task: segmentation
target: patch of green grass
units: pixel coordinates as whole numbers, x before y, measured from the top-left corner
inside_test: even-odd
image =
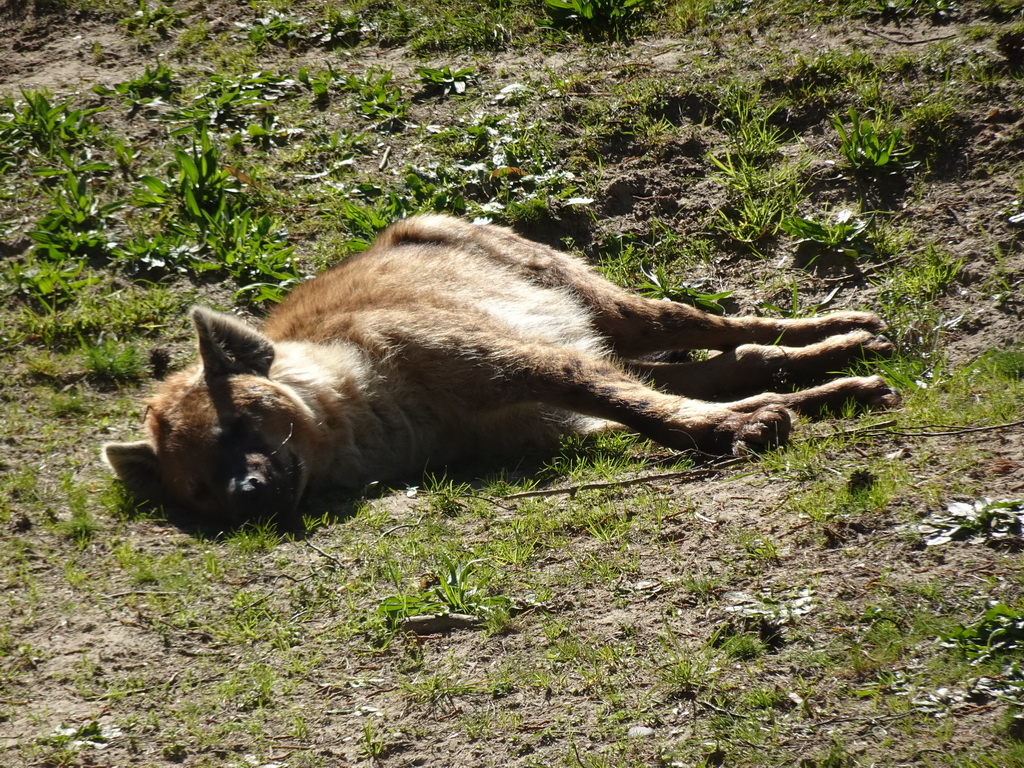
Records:
[[[410,42],[410,49],[418,54],[423,55],[439,52],[466,51],[496,51],[506,49],[518,39],[529,39],[535,36],[532,14],[522,8],[515,8],[511,2],[498,4],[483,2],[438,7],[436,14],[432,16],[434,23],[422,25],[415,32]]]
[[[101,126],[92,118],[106,108],[77,109],[73,105],[73,98],[57,103],[51,102],[51,96],[43,91],[22,90],[20,100],[5,96],[0,104],[0,160],[19,165],[30,159],[41,159],[51,163],[58,159],[61,152],[70,153],[89,145],[97,139]]]
[[[182,86],[181,82],[175,79],[175,72],[168,66],[162,63],[151,69],[147,63],[143,73],[136,78],[118,83],[111,87],[99,85],[94,87],[93,91],[102,96],[118,96],[128,103],[131,113],[157,102],[166,102],[175,98]]]
[[[778,106],[765,106],[761,100],[761,94],[749,91],[741,86],[734,85],[725,91],[718,106],[722,113],[721,124],[729,139],[730,153],[746,164],[763,167],[770,165],[778,156],[785,134],[784,130],[773,123],[773,119],[779,110]]]
[[[8,266],[7,275],[14,293],[24,296],[47,315],[52,316],[73,303],[75,299],[90,287],[99,283],[102,279],[95,271],[87,267],[84,260],[66,259],[58,246],[54,251],[60,256],[59,261],[52,261],[44,257],[40,258],[35,252],[30,252],[19,262],[13,262]],[[91,235],[89,240],[81,243],[87,247],[91,239]]]
[[[766,169],[739,156],[728,152],[721,157],[708,155],[709,162],[717,169],[715,177],[729,192],[731,205],[718,211],[717,229],[731,240],[751,245],[777,232],[783,218],[791,215],[803,199],[805,183],[802,177],[807,161],[801,160],[794,163],[780,164]]]
[[[718,300],[729,298],[725,291],[706,291],[709,280],[705,278],[693,278],[693,272],[705,272],[721,253],[710,236],[681,237],[679,233],[655,221],[651,222],[650,236],[615,235],[603,243],[600,250],[600,269],[606,278],[633,291],[652,297],[685,301],[717,314]]]
[[[67,514],[56,521],[55,528],[59,534],[73,541],[77,548],[82,549],[89,545],[102,529],[101,524],[97,521],[90,508],[86,490],[74,480],[73,474],[66,474],[59,482],[65,505],[61,512]]]
[[[175,162],[168,167],[167,180],[152,176],[143,177],[144,190],[140,190],[134,202],[141,207],[154,209],[164,216],[170,216],[170,237],[156,240],[149,238],[128,247],[125,252],[164,270],[180,270],[199,274],[220,270],[228,273],[242,283],[238,293],[253,301],[279,301],[288,287],[299,281],[286,233],[280,221],[256,209],[243,197],[240,178],[226,167],[220,149],[214,145],[205,126],[201,125],[189,149],[175,147]]]
[[[983,364],[997,375],[1001,376],[1009,380],[1018,380],[1024,378],[1024,346],[1014,345],[1004,348],[990,351],[983,359]]]
[[[866,233],[871,219],[861,217],[849,209],[844,209],[837,212],[828,220],[819,220],[797,216],[789,216],[782,219],[779,227],[790,236],[796,238],[798,243],[815,243],[824,252],[839,253],[856,258],[873,251],[867,241]]]
[[[379,727],[375,723],[375,718],[368,717],[363,728],[359,748],[360,753],[364,758],[375,761],[383,757],[388,749],[388,745]]]
[[[739,531],[735,536],[737,544],[759,567],[778,563],[780,553],[779,544],[769,537],[747,531]]]
[[[810,488],[791,497],[790,502],[794,511],[812,521],[824,525],[856,519],[860,516],[881,513],[909,484],[910,478],[906,469],[898,465],[891,466],[881,463],[868,469],[859,464],[852,464],[848,467],[837,467],[832,465],[833,477],[825,476]],[[820,457],[823,466],[828,462],[824,457]]]
[[[773,90],[781,92],[783,99],[804,108],[819,109],[833,107],[843,96],[844,89],[852,86],[855,80],[869,76],[877,69],[879,62],[863,50],[836,50],[822,53],[810,59],[800,54],[780,67],[777,77],[771,78],[767,83]]]
[[[617,505],[611,504],[595,505],[584,497],[576,515],[572,516],[578,525],[596,539],[605,544],[623,543],[627,541],[633,524],[633,517],[630,512],[619,509]]]
[[[195,298],[187,292],[173,291],[167,287],[133,284],[117,287],[99,281],[76,294],[74,302],[51,313],[38,314],[26,308],[14,313],[13,317],[0,332],[0,337],[12,341],[37,339],[48,348],[79,348],[83,339],[99,338],[104,333],[121,338],[136,334],[152,334],[166,329],[168,322],[183,324],[182,318],[187,307]]]
[[[179,26],[184,26],[187,14],[176,10],[171,6],[159,2],[151,6],[144,0],[138,0],[138,10],[131,16],[121,19],[120,24],[141,43],[146,44],[153,42],[155,37],[166,38],[172,29]]]
[[[84,260],[109,256],[113,245],[109,236],[104,232],[113,214],[125,205],[123,200],[100,201],[89,186],[96,180],[91,174],[82,172],[77,174],[69,173],[65,175],[60,185],[54,188],[50,194],[51,209],[37,224],[35,229],[29,231],[29,236],[37,243],[36,254],[59,265],[68,262],[77,263],[84,266]],[[109,171],[109,166],[104,163],[102,168],[94,168],[93,173]]]
[[[947,155],[954,151],[963,138],[962,111],[964,107],[941,94],[932,94],[903,113],[902,119],[906,126],[907,141],[913,148],[915,156],[924,158],[926,162],[940,163],[948,159]]]
[[[86,416],[90,411],[91,403],[88,397],[82,392],[81,388],[77,387],[66,391],[54,392],[50,394],[48,404],[54,416],[59,419],[76,418]]]
[[[719,211],[718,229],[728,238],[743,243],[753,244],[775,233],[782,219],[791,216],[803,199],[805,182],[802,178],[809,162],[804,158],[782,162],[778,156],[784,131],[771,123],[779,105],[764,106],[758,93],[734,85],[725,91],[722,102],[722,126],[729,137],[728,148],[721,154],[709,153],[707,159],[716,169],[715,177],[729,190],[730,207]]]
[[[611,479],[630,469],[641,466],[634,454],[640,439],[635,435],[621,431],[607,431],[593,435],[564,437],[559,454],[548,461],[538,474],[543,479],[563,478],[571,483],[597,479]]]
[[[693,597],[697,601],[703,603],[713,602],[727,583],[727,579],[723,576],[710,573],[696,572],[687,574],[683,577],[682,585]]]
[[[716,315],[722,315],[725,311],[719,301],[732,295],[732,291],[707,292],[702,289],[706,281],[702,280],[688,282],[679,280],[672,280],[661,265],[642,270],[647,280],[635,288],[639,294],[652,298],[680,301]]]
[[[852,106],[848,112],[850,123],[847,127],[838,115],[833,118],[833,125],[840,137],[840,152],[854,170],[869,176],[876,177],[883,175],[897,175],[917,167],[917,162],[906,159],[913,149],[902,142],[902,130],[894,129],[882,134],[879,124],[858,114]]]
[[[555,22],[572,29],[579,29],[587,36],[593,39],[608,38],[619,39],[635,32],[644,10],[653,4],[648,0],[545,0],[546,7]]]
[[[190,577],[186,575],[190,564],[181,552],[170,552],[165,555],[141,551],[129,541],[121,541],[112,548],[113,558],[129,577],[132,584],[142,587],[150,586],[168,589],[179,587],[191,588]]]
[[[132,494],[128,490],[124,484],[111,477],[105,486],[101,486],[97,495],[100,507],[104,510],[107,515],[118,520],[133,520],[149,518],[154,518],[158,519],[163,517],[162,509],[140,501]]]
[[[272,522],[263,522],[244,525],[233,531],[225,538],[226,543],[231,544],[241,555],[252,555],[272,551],[282,540],[282,536],[276,525]]]
[[[749,10],[742,0],[672,0],[666,4],[665,16],[670,28],[686,33],[701,30],[708,30],[719,24],[725,23],[735,18],[736,14]]]
[[[891,270],[878,280],[882,293],[881,299],[885,315],[894,328],[917,329],[917,333],[933,331],[944,320],[934,306],[935,299],[948,289],[956,278],[963,260],[937,246],[929,244],[922,251],[909,255],[899,267]]]
[[[222,679],[218,685],[218,691],[223,702],[230,702],[233,708],[241,712],[271,709],[277,706],[288,687],[279,670],[268,664],[256,663],[233,672]]]
[[[933,641],[938,628],[949,622],[949,617],[937,615],[934,611],[905,607],[896,602],[886,609],[869,611],[859,619],[859,625],[850,628],[852,636],[841,646],[839,664],[859,680],[891,680],[891,667],[899,665],[919,652],[922,646]],[[951,682],[964,670],[947,669],[954,675],[945,682]],[[886,699],[888,706],[901,707],[899,702]],[[869,683],[863,688],[869,692],[878,683]],[[912,605],[915,601],[911,598],[908,602]]]
[[[460,670],[461,665],[452,660],[440,663],[431,671],[422,671],[400,680],[400,687],[403,695],[414,703],[418,704],[453,706],[456,698],[478,695],[486,691],[484,681],[467,680]]]
[[[119,384],[135,382],[142,378],[145,370],[145,362],[141,351],[137,347],[123,344],[107,337],[98,343],[83,346],[82,355],[85,368],[92,376],[101,381]]]
[[[477,572],[481,559],[458,561],[442,555],[440,566],[436,570],[436,585],[423,594],[389,596],[382,601],[377,611],[390,627],[395,628],[406,618],[417,615],[459,613],[485,618],[493,612],[507,612],[510,602],[506,596],[489,594],[486,588],[487,578],[472,579],[480,584],[471,583],[471,578]]]
[[[188,26],[185,30],[178,34],[174,47],[170,49],[168,56],[175,60],[184,62],[189,60],[199,49],[211,44],[210,37],[211,32],[209,20],[199,19]],[[222,66],[228,62],[221,62]]]
[[[657,688],[666,696],[673,699],[691,699],[714,684],[713,660],[705,649],[695,649],[687,646],[666,627],[659,637],[664,659],[656,670],[658,678]]]
[[[984,361],[954,369],[943,360],[922,354],[914,369],[919,373],[905,390],[906,400],[914,416],[913,423],[928,425],[960,425],[999,424],[1018,420],[1021,404],[1024,400],[1024,388],[1019,378],[1006,376],[1001,370],[986,365]],[[985,489],[968,484],[959,490],[977,496],[985,496]],[[963,456],[964,463],[970,464],[970,457]]]

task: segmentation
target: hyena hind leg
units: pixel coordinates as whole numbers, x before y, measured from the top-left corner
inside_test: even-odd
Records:
[[[865,356],[886,356],[893,351],[889,341],[866,330],[857,330],[802,347],[772,346],[745,344],[703,361],[680,363],[649,363],[638,361],[626,361],[626,367],[663,390],[676,394],[706,400],[721,400],[731,395],[758,391],[790,384],[819,381]]]
[[[616,354],[628,358],[665,350],[686,349],[704,349],[729,350],[743,344],[784,345],[800,347],[826,340],[830,337],[860,330],[876,334],[885,330],[885,323],[875,313],[846,311],[808,318],[791,319],[750,316],[727,317],[709,314],[686,304],[650,299],[633,295],[608,284],[603,300],[589,301],[596,327],[611,343]]]
[[[578,258],[524,238],[506,229],[491,226],[479,227],[445,217],[415,218],[415,224],[390,230],[395,238],[444,242],[472,243],[475,250],[531,282],[543,287],[569,291],[588,308],[598,331],[609,343],[612,350],[622,358],[633,358],[660,351],[684,349],[708,349],[727,350],[747,343],[801,346],[818,342],[835,335],[861,330],[879,334],[886,325],[877,315],[868,312],[846,311],[808,318],[723,317],[711,314],[684,303],[661,301],[632,294],[603,277]]]
[[[585,302],[593,313],[595,325],[603,336],[609,340],[615,353],[624,358],[633,358],[660,351],[687,349],[729,350],[743,344],[784,345],[798,347],[817,343],[834,336],[861,330],[875,335],[885,330],[885,323],[875,313],[846,311],[808,318],[772,318],[753,316],[724,317],[707,313],[686,304],[651,299],[631,294],[595,276],[585,286],[573,285],[573,289]]]

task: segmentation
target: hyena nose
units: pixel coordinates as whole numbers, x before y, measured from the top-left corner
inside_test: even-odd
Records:
[[[259,477],[254,475],[245,478],[239,485],[238,492],[245,494],[250,494],[257,493],[265,487],[265,482]]]
[[[271,488],[264,477],[257,474],[249,474],[232,480],[229,486],[229,495],[232,507],[238,512],[247,516],[262,511],[262,507],[268,502],[273,495]]]
[[[259,505],[266,499],[274,495],[272,486],[268,479],[258,474],[250,474],[234,481],[231,485],[230,494],[235,503],[241,506]]]
[[[229,485],[229,516],[240,523],[256,520],[268,520],[289,509],[292,505],[294,493],[293,486],[286,477],[281,477],[250,470],[237,476]]]

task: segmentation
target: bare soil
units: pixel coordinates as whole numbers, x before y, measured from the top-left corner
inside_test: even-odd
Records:
[[[425,494],[385,493],[351,518],[356,500],[313,499],[310,509],[335,515],[335,523],[265,551],[247,552],[150,518],[115,519],[102,508],[109,480],[98,460],[98,443],[134,434],[138,415],[125,413],[124,392],[90,388],[90,409],[111,417],[103,429],[75,415],[53,418],[38,404],[41,382],[16,361],[3,395],[4,408],[30,416],[4,422],[1,473],[35,467],[41,478],[73,475],[102,531],[82,549],[59,530],[71,516],[66,489],[45,479],[30,500],[8,487],[0,637],[0,763],[13,766],[592,765],[972,765],[973,756],[1003,755],[1015,742],[1006,704],[991,698],[953,700],[926,715],[913,703],[937,692],[878,685],[879,676],[939,679],[942,656],[934,636],[897,655],[855,621],[876,606],[904,617],[927,613],[976,616],[988,600],[1020,605],[1024,562],[1017,550],[965,544],[926,548],[906,525],[959,499],[1024,497],[1024,430],[1019,425],[987,431],[905,428],[899,412],[855,449],[828,455],[819,472],[837,476],[837,490],[880,457],[907,476],[908,498],[820,525],[795,512],[793,503],[814,479],[746,464],[698,476],[659,478],[658,448],[649,448],[648,482],[605,489],[595,499],[621,510],[643,509],[654,495],[665,505],[659,520],[611,544],[583,529],[564,528],[559,547],[542,548],[508,570],[505,586],[548,584],[546,595],[515,594],[523,610],[498,633],[463,628],[423,635],[396,633],[388,642],[353,616],[371,616],[390,586],[380,572],[392,536],[419,536],[428,524],[467,551],[510,532],[524,500],[465,500],[468,513],[437,514]],[[956,281],[934,302],[944,323],[938,349],[955,369],[1024,338],[1020,287],[1024,269],[1021,226],[1008,221],[1024,168],[1024,90],[1017,67],[995,50],[1000,26],[967,9],[952,21],[851,19],[818,26],[767,24],[742,34],[646,37],[602,48],[580,44],[415,59],[405,49],[371,44],[341,53],[271,48],[260,54],[260,69],[292,72],[329,61],[351,73],[382,65],[409,79],[416,63],[473,65],[490,94],[511,83],[592,70],[594,85],[535,106],[568,142],[583,130],[574,117],[615,82],[654,77],[688,85],[695,72],[727,70],[724,61],[743,61],[749,73],[784,59],[794,65],[827,53],[865,51],[879,61],[942,43],[947,60],[983,59],[996,72],[983,83],[965,84],[956,142],[939,164],[882,200],[910,233],[909,251],[932,242],[962,262]],[[653,146],[624,130],[608,132],[593,209],[516,225],[526,235],[557,244],[568,238],[596,262],[612,235],[649,236],[655,218],[686,238],[707,234],[725,197],[704,156],[725,140],[712,103],[682,97],[664,107],[667,122],[686,129]],[[42,88],[99,103],[91,87],[127,81],[172,48],[176,34],[142,47],[109,15],[10,4],[0,18],[0,93]],[[781,236],[761,245],[763,258],[752,259],[746,247],[719,240],[717,255],[690,277],[730,291],[729,312],[762,311],[763,302],[785,305],[794,279],[807,306],[833,295],[827,308],[880,308],[879,266],[799,269],[793,241]],[[723,627],[758,632],[744,612],[760,595],[791,604],[805,587],[813,593],[814,618],[786,620],[756,661],[722,657],[710,688],[670,689],[658,682],[673,659],[667,635],[693,660]],[[822,104],[778,116],[812,150],[836,142]],[[217,32],[254,16],[252,8],[228,3],[176,4]],[[826,166],[811,171],[813,199],[838,207],[850,201],[851,187]],[[248,595],[299,629],[287,637],[254,626],[248,640],[239,640],[240,616],[260,617]],[[760,732],[735,713],[753,687],[779,694]],[[389,138],[391,169],[430,154],[409,132]],[[412,121],[443,124],[458,115],[459,106],[424,100],[412,104]],[[31,247],[24,221],[5,225],[0,261],[18,258]],[[117,557],[125,546],[171,570],[150,583]],[[926,72],[917,67],[887,86],[910,93],[932,91]],[[144,143],[152,126],[110,111],[116,129]],[[463,688],[422,697],[414,684],[432,676]],[[831,421],[801,427],[821,439],[858,423]],[[184,326],[168,344],[178,364],[190,353]],[[775,541],[775,555],[751,560],[749,540]],[[716,582],[709,599],[688,586],[695,575]],[[353,120],[332,107],[323,120],[335,128]],[[226,561],[223,571],[206,569],[210,550]],[[917,329],[897,328],[901,345],[911,345]],[[274,672],[272,689],[260,689],[259,673]],[[553,498],[585,505],[583,492]],[[175,596],[182,573],[195,581]],[[603,578],[602,564],[617,566],[614,579]]]

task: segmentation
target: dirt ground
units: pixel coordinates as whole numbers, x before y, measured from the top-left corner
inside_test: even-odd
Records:
[[[6,488],[0,642],[0,763],[13,766],[672,765],[994,765],[1011,754],[1024,765],[1003,700],[972,694],[966,677],[944,678],[936,637],[910,627],[924,615],[976,617],[988,600],[1020,606],[1024,583],[1020,546],[925,546],[907,525],[960,500],[1024,498],[1024,413],[1010,414],[1005,429],[963,430],[961,414],[910,426],[899,411],[874,420],[864,438],[809,463],[748,464],[688,475],[658,469],[667,452],[645,447],[645,482],[550,497],[552,518],[593,498],[627,516],[657,505],[657,515],[615,544],[566,523],[557,546],[542,546],[510,568],[504,584],[519,600],[516,613],[499,633],[463,629],[382,637],[360,622],[389,590],[382,563],[409,568],[421,551],[384,549],[396,536],[444,535],[468,553],[512,532],[530,499],[463,499],[458,512],[439,514],[423,490],[359,499],[313,499],[310,506],[337,519],[309,536],[260,549],[201,538],[157,518],[114,519],[102,508],[109,479],[98,459],[99,442],[132,436],[147,382],[130,391],[93,388],[87,402],[108,417],[104,426],[73,415],[45,424],[38,377],[20,362],[32,343],[7,353],[1,472],[74,477],[72,490],[49,481],[29,500],[12,482]],[[954,281],[931,302],[933,327],[893,329],[902,349],[927,336],[949,371],[1022,341],[1023,223],[1011,220],[1024,190],[1024,90],[1017,61],[997,51],[999,20],[985,36],[969,33],[984,20],[969,2],[951,19],[840,18],[826,26],[756,25],[743,33],[650,35],[599,50],[583,43],[425,57],[429,63],[473,66],[492,95],[509,84],[593,70],[594,87],[543,100],[537,108],[568,143],[586,130],[579,114],[613,84],[638,78],[680,82],[733,57],[755,70],[791,61],[765,88],[791,89],[805,62],[827,53],[865,51],[879,61],[943,44],[942,62],[995,61],[997,74],[962,86],[956,142],[908,185],[882,190],[878,202],[909,235],[908,251],[930,242],[961,264]],[[567,239],[596,263],[615,236],[649,237],[654,218],[685,239],[705,235],[726,198],[705,157],[725,139],[714,108],[684,88],[663,106],[673,135],[653,145],[625,130],[606,132],[592,209],[515,225],[523,234],[557,245]],[[141,47],[112,14],[9,1],[0,12],[0,94],[36,88],[101,104],[92,87],[125,82],[172,48],[180,31]],[[730,314],[786,305],[795,283],[804,307],[827,300],[827,310],[884,306],[883,264],[826,263],[801,270],[792,238],[764,242],[757,260],[741,245],[718,240],[716,255],[689,277],[733,293],[725,304]],[[813,482],[834,475],[837,498],[860,471],[878,472],[901,476],[906,495],[820,523],[799,513],[799,501]],[[390,66],[402,81],[422,62],[400,46],[369,44],[341,52],[269,48],[258,56],[260,69],[295,72],[331,61],[349,73]],[[666,668],[698,654],[725,627],[789,650],[757,658],[718,657],[714,685],[666,689]],[[835,141],[819,103],[777,117],[811,152]],[[29,213],[5,199],[0,262],[21,258],[31,247]],[[173,4],[217,33],[256,14],[241,3]],[[818,206],[847,205],[851,187],[818,158],[806,190]],[[60,532],[77,487],[101,532],[81,549]],[[411,132],[387,138],[391,168],[429,160],[430,149]],[[459,107],[426,100],[412,103],[411,120],[422,125],[455,121]],[[111,109],[109,127],[145,145],[156,126]],[[904,639],[871,637],[862,618],[875,610],[893,614]],[[926,63],[885,82],[895,94],[929,90]],[[750,727],[746,691],[775,692],[771,718]],[[820,440],[860,428],[854,420],[803,425]],[[178,362],[189,355],[188,332],[183,327],[165,344]],[[335,128],[352,122],[333,108],[322,119]],[[199,293],[222,301],[225,288],[199,284]],[[710,599],[693,586],[696,575],[712,584]],[[803,590],[814,619],[800,620]],[[151,581],[140,577],[141,562],[157,569]],[[774,552],[757,554],[760,540],[775,542]],[[295,181],[272,180],[284,195]],[[380,156],[355,161],[371,171]],[[766,600],[777,613],[763,621]]]

